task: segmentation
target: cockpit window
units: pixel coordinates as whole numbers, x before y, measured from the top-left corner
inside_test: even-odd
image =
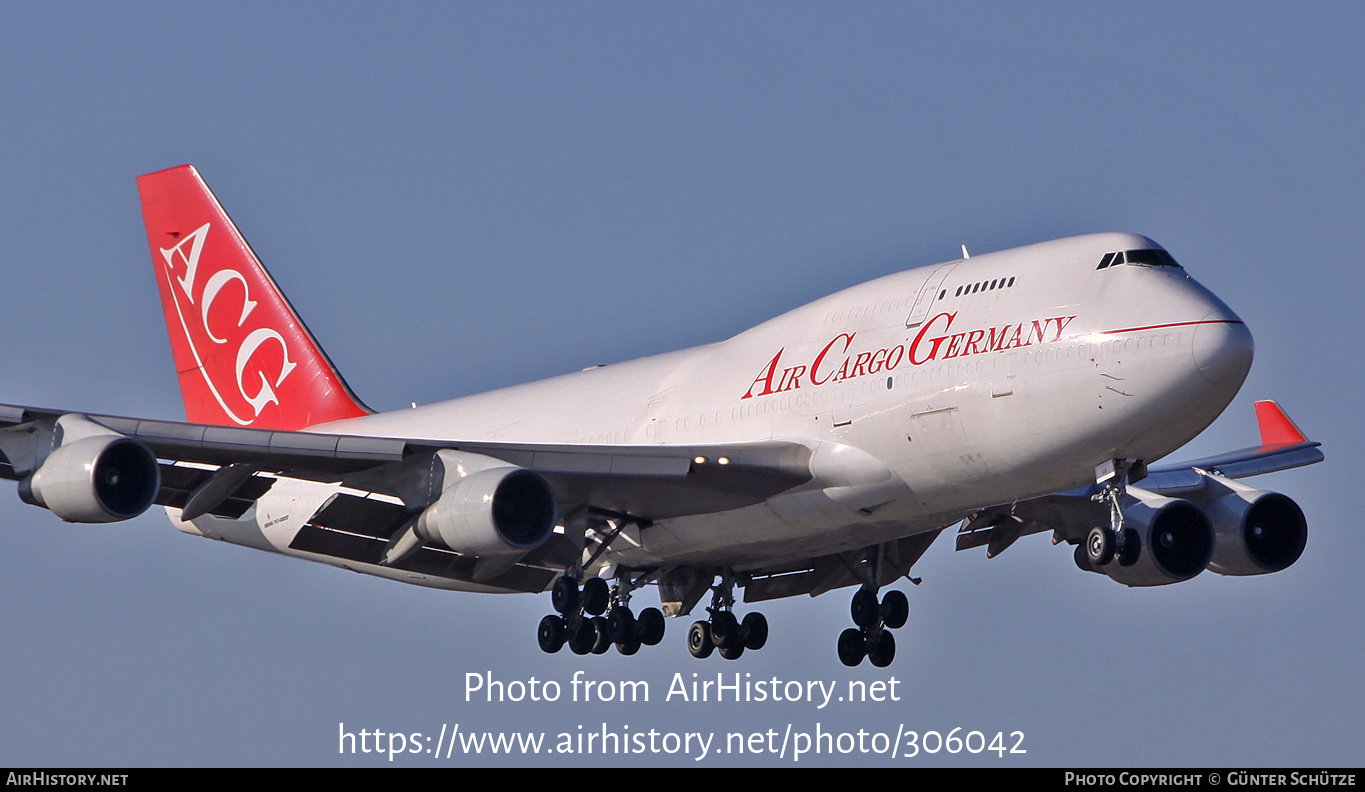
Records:
[[[1103,269],[1120,264],[1129,264],[1143,266],[1166,267],[1179,268],[1179,264],[1165,250],[1157,249],[1140,249],[1120,252],[1107,253],[1101,260],[1096,269]]]
[[[1158,249],[1126,251],[1125,255],[1125,263],[1148,266],[1171,267],[1180,267],[1173,258],[1166,251]]]

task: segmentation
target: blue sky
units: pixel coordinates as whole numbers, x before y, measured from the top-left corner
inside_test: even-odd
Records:
[[[155,512],[125,524],[74,527],[10,498],[0,499],[0,765],[380,765],[375,756],[338,756],[338,726],[434,734],[444,722],[474,729],[806,728],[1024,731],[1026,756],[825,757],[838,764],[1360,765],[1362,537],[1350,504],[1349,455],[1361,445],[1360,256],[1365,10],[1356,2],[1302,6],[1266,3],[648,4],[21,4],[8,7],[0,31],[0,236],[5,242],[1,402],[182,418],[132,178],[184,162],[195,163],[358,394],[377,409],[395,409],[716,340],[831,291],[907,267],[1074,234],[1118,229],[1151,235],[1248,321],[1257,341],[1257,365],[1230,410],[1178,456],[1196,457],[1254,443],[1253,398],[1276,398],[1327,451],[1327,463],[1259,480],[1296,498],[1311,521],[1308,547],[1300,563],[1278,575],[1236,579],[1207,574],[1181,585],[1133,591],[1075,569],[1069,551],[1034,536],[994,559],[936,544],[920,563],[895,666],[886,671],[839,666],[832,645],[848,618],[845,592],[769,605],[770,647],[737,663],[693,662],[676,621],[662,645],[631,658],[539,654],[533,632],[549,597],[461,595],[425,590],[179,535]],[[660,700],[675,672],[806,680],[898,680],[903,701],[878,705],[684,705]],[[649,680],[657,698],[646,705],[466,704],[464,674],[492,670],[503,678]],[[615,757],[588,762],[617,765],[661,758]]]

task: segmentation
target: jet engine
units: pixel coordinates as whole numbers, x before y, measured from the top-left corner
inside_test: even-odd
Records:
[[[1257,489],[1219,477],[1211,476],[1227,493],[1206,502],[1205,508],[1213,522],[1216,538],[1214,550],[1209,569],[1221,575],[1253,575],[1277,572],[1295,563],[1305,549],[1307,530],[1306,520],[1300,507],[1290,498],[1281,494]]]
[[[65,443],[52,451],[34,473],[20,482],[19,493],[24,502],[47,508],[66,522],[101,523],[125,520],[139,515],[152,505],[160,489],[160,470],[154,454],[142,443],[116,434],[99,434]]]
[[[1125,549],[1113,560],[1098,569],[1119,583],[1131,586],[1153,586],[1180,582],[1193,578],[1208,566],[1214,549],[1215,535],[1209,519],[1199,507],[1187,500],[1164,497],[1135,487],[1128,487],[1128,493],[1135,501],[1124,508]],[[1135,550],[1131,545],[1134,540],[1141,542]]]
[[[527,469],[499,464],[471,472],[444,490],[438,500],[421,513],[415,525],[416,532],[423,539],[455,551],[480,556],[519,554],[539,546],[547,540],[554,528],[557,514],[557,504],[552,488],[542,476]],[[478,455],[465,455],[461,462],[467,462]],[[497,461],[478,456],[478,460]]]

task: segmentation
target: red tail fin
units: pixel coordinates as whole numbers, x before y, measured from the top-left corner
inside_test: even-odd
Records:
[[[143,215],[188,419],[197,423],[293,430],[324,422],[363,415],[369,412],[352,394],[194,168],[186,165],[138,177]]]

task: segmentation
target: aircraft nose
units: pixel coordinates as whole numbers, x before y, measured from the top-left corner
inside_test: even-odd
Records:
[[[1234,383],[1239,386],[1249,372],[1254,356],[1254,344],[1250,331],[1242,321],[1228,312],[1216,311],[1206,316],[1196,327],[1193,340],[1192,349],[1195,365],[1202,376],[1213,384],[1221,385]]]

